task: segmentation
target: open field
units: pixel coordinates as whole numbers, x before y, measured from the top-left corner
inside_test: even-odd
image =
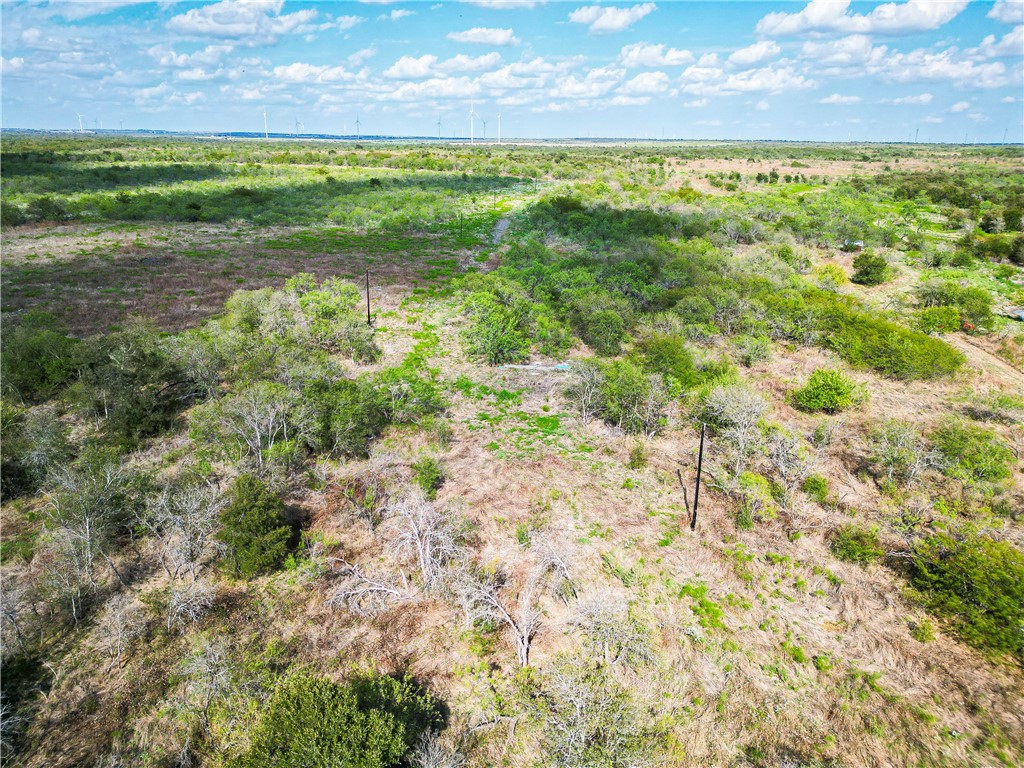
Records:
[[[1024,306],[1024,156],[1019,147],[735,143],[522,147],[15,137],[3,142],[3,498],[2,517],[4,761],[15,766],[253,766],[266,759],[261,740],[312,738],[292,722],[320,721],[325,689],[360,729],[377,716],[398,745],[389,766],[1015,766],[1024,759],[1024,325],[1006,314]],[[689,529],[701,424],[708,425],[697,524]],[[373,328],[366,328],[361,280],[370,272]],[[276,714],[294,700],[296,720]]]

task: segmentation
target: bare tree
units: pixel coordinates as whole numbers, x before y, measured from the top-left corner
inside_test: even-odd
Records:
[[[9,636],[13,635],[23,653],[27,652],[28,629],[25,625],[24,615],[24,607],[28,597],[29,589],[22,581],[7,573],[0,573],[0,653],[5,656],[10,645]]]
[[[336,608],[341,608],[357,615],[366,616],[376,615],[387,609],[392,604],[414,600],[417,594],[404,573],[400,571],[397,575],[383,574],[369,574],[356,566],[340,559],[331,559],[342,582],[330,591],[326,604]]]
[[[581,417],[584,423],[588,423],[600,412],[602,399],[601,392],[605,377],[602,367],[597,361],[585,360],[574,366],[572,380],[566,392],[566,396],[579,409]]]
[[[115,665],[120,669],[124,655],[129,644],[142,633],[145,626],[145,619],[141,605],[129,595],[122,593],[114,596],[107,602],[99,620],[97,630],[99,645],[111,659],[106,671],[110,671]]]
[[[161,565],[171,580],[175,581],[188,574],[193,581],[197,578],[204,558],[216,544],[215,535],[219,522],[219,514],[223,504],[221,494],[213,487],[198,482],[168,483],[151,499],[144,514],[139,519],[140,524],[153,535]]]
[[[53,473],[53,488],[47,497],[45,526],[60,542],[58,549],[63,551],[80,578],[92,589],[96,588],[95,573],[96,560],[103,559],[123,584],[123,579],[107,553],[129,516],[128,475],[118,461],[97,461],[80,468],[65,468]]]
[[[734,445],[736,452],[734,474],[738,476],[742,471],[748,456],[753,450],[760,440],[760,431],[758,423],[769,407],[764,399],[757,393],[741,385],[725,385],[716,387],[709,393],[702,407],[702,415],[707,421],[716,425],[720,435]]]
[[[500,572],[486,573],[465,568],[457,577],[454,588],[470,621],[493,620],[505,625],[512,639],[520,666],[526,667],[529,663],[529,654],[532,643],[541,628],[541,613],[537,601],[543,573],[539,568],[530,571],[521,589],[514,595],[503,596],[508,580],[505,574]]]
[[[465,757],[455,749],[445,745],[440,735],[432,729],[426,729],[409,758],[412,768],[461,768],[465,763]]]
[[[427,589],[435,587],[442,575],[444,568],[459,552],[458,529],[450,513],[427,500],[417,493],[408,495],[389,507],[392,548],[398,557],[412,560],[418,569],[423,586]]]
[[[890,420],[881,424],[871,432],[870,443],[871,450],[869,461],[883,472],[887,483],[898,482],[907,485],[913,484],[925,468],[935,465],[938,461],[936,454],[927,450],[922,436],[912,425],[896,420]]]
[[[654,656],[649,629],[631,616],[629,604],[625,599],[615,593],[604,591],[580,602],[571,621],[572,625],[578,628],[606,664],[614,665],[621,662],[634,666],[653,662]]]
[[[213,605],[216,594],[216,587],[206,582],[197,580],[186,584],[170,584],[167,595],[167,605],[166,624],[168,632],[177,630],[183,633],[188,626],[197,622],[206,614]]]
[[[810,469],[811,456],[798,436],[788,432],[780,431],[775,431],[768,442],[767,449],[768,457],[785,490],[785,495],[787,506],[796,487],[807,475]]]
[[[563,538],[559,539],[553,538],[547,531],[535,531],[531,537],[531,548],[537,557],[538,567],[547,575],[551,592],[561,598],[564,603],[568,603],[568,599],[577,597],[576,585],[571,574],[572,562],[574,551],[570,544]]]
[[[234,676],[227,647],[222,639],[204,637],[199,640],[195,650],[181,665],[185,680],[184,699],[181,703],[187,717],[194,718],[212,741],[211,714],[213,706],[230,692],[234,683]],[[189,746],[187,742],[183,749],[189,752]]]
[[[263,381],[251,385],[237,393],[202,406],[195,415],[193,433],[195,438],[204,441],[222,441],[231,445],[238,460],[247,459],[255,462],[258,468],[262,469],[270,452],[279,441],[289,439],[289,415],[294,405],[294,397],[287,387],[279,384]]]

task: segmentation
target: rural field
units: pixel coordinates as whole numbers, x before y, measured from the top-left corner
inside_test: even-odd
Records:
[[[687,142],[454,143],[214,139],[5,131],[2,150],[2,765],[38,767],[487,766],[815,766],[1018,766],[1024,764],[1024,157],[1021,145]],[[703,427],[699,504],[691,526]]]

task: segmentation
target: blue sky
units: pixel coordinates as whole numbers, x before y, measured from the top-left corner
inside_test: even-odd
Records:
[[[472,104],[476,137],[494,138],[500,111],[503,137],[599,137],[905,141],[916,134],[921,141],[1024,141],[1024,0],[903,0],[887,3],[816,0],[809,2],[544,2],[540,0],[469,0],[465,2],[293,2],[282,0],[221,0],[217,2],[110,0],[2,0],[2,95],[4,127],[77,129],[80,114],[85,127],[211,131],[262,131],[265,108],[270,132],[292,132],[300,121],[306,133],[354,133],[357,115],[362,134],[437,135],[467,137]]]

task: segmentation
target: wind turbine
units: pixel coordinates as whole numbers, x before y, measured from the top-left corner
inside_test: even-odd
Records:
[[[438,140],[441,140],[441,122],[440,113],[438,119],[437,123],[438,135]]]
[[[486,133],[487,121],[482,119],[483,129],[482,138],[485,142],[486,140]]]
[[[355,122],[357,139],[360,138],[360,128],[361,124],[357,113],[356,121]]]
[[[293,133],[300,134],[304,132],[304,124],[296,118],[295,123],[295,128]]]
[[[497,141],[498,145],[501,145],[501,115],[500,111],[497,115]]]
[[[263,114],[265,133],[265,139],[269,140],[269,134],[267,124],[267,112],[264,107]]]
[[[79,113],[75,112],[78,119],[80,131],[79,132],[84,134],[83,116]]]
[[[476,115],[473,102],[471,102],[471,107],[469,115],[470,119],[470,135],[471,145],[475,143],[474,130],[474,120]]]

